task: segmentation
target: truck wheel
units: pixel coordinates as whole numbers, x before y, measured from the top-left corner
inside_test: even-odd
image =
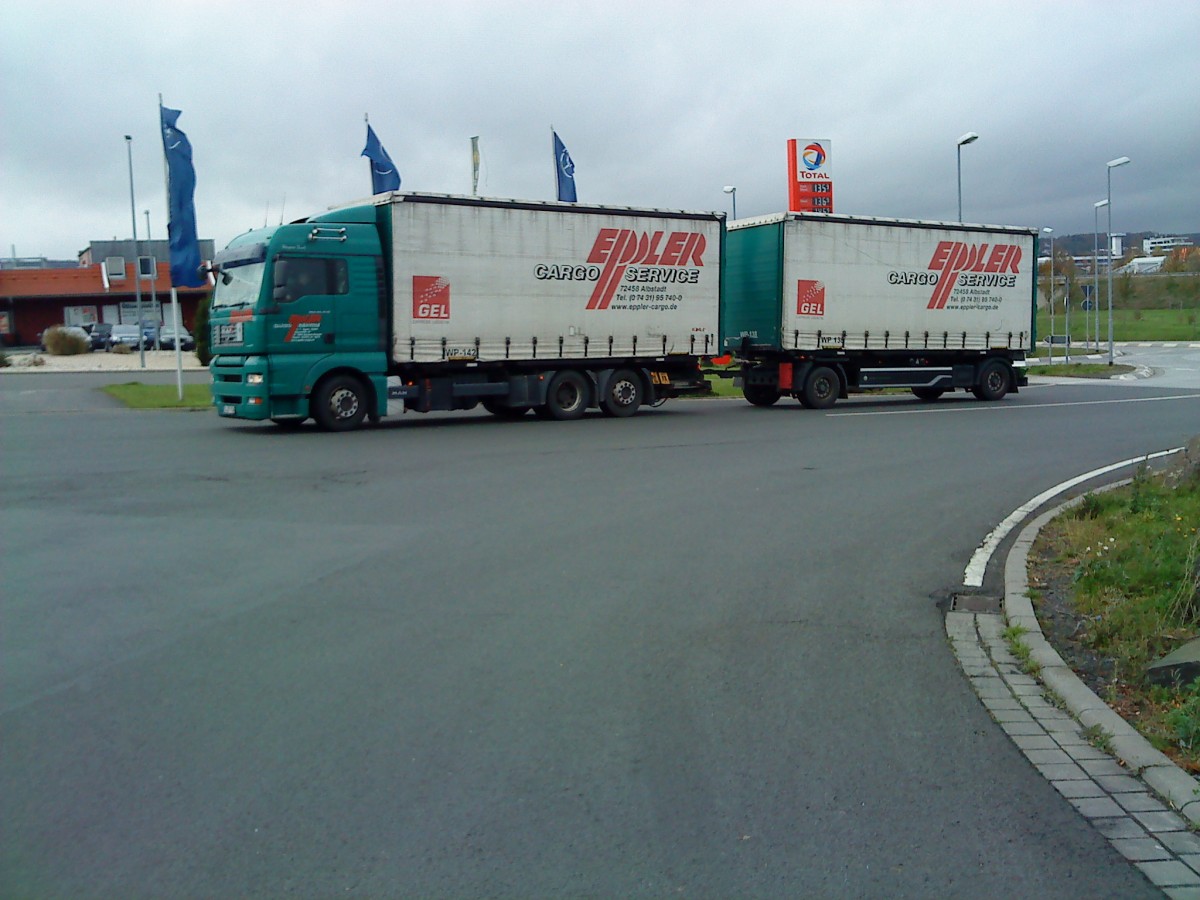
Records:
[[[939,399],[945,391],[940,388],[918,387],[912,389],[912,393],[919,399],[923,401],[935,401]]]
[[[801,402],[808,407],[814,409],[827,409],[833,406],[838,398],[841,386],[839,377],[835,371],[828,367],[820,366],[813,369],[809,374],[805,382]]]
[[[482,404],[487,411],[499,418],[508,419],[514,419],[523,417],[528,412],[528,407],[516,407],[510,406],[493,397],[487,397],[482,400]]]
[[[367,392],[360,380],[350,375],[337,375],[322,382],[314,393],[311,403],[312,416],[323,429],[330,431],[348,431],[357,428],[362,422],[367,410]]]
[[[635,372],[627,369],[615,371],[609,380],[601,405],[604,414],[611,417],[631,417],[638,411],[642,402],[643,386],[641,379]]]
[[[549,417],[558,420],[575,420],[583,416],[588,404],[588,385],[586,379],[578,372],[569,370],[558,373],[552,380],[548,389],[545,407]]]
[[[753,405],[767,407],[776,403],[781,397],[780,391],[772,385],[744,384],[742,389],[745,399]]]
[[[996,401],[1002,399],[1008,393],[1010,378],[1008,367],[997,359],[985,364],[981,370],[978,383],[971,390],[976,398],[986,401]]]

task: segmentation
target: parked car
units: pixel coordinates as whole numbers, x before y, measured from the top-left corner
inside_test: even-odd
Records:
[[[143,338],[147,349],[154,349],[158,340],[158,335],[161,327],[158,323],[150,322],[143,322],[142,329]]]
[[[80,326],[66,325],[57,325],[50,328],[38,334],[39,349],[43,352],[47,352],[47,347],[45,343],[45,337],[46,333],[52,330],[56,330],[71,334],[82,339],[87,345],[89,350],[93,349],[90,336],[86,330]]]
[[[164,325],[159,332],[160,347],[165,350],[171,350],[175,349],[176,336],[177,332],[181,350],[195,350],[195,340],[188,330],[184,326],[179,326],[178,331],[174,326]]]
[[[91,346],[92,350],[107,350],[109,346],[109,342],[113,326],[109,323],[94,323],[89,326],[85,326],[90,338]]]
[[[122,325],[112,325],[109,343],[110,348],[120,345],[127,346],[134,349],[139,349],[143,337],[142,330],[136,325]]]

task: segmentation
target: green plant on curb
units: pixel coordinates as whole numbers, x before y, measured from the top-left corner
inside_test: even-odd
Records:
[[[0,368],[10,367],[11,363],[7,353],[3,351],[0,351]]]
[[[1107,732],[1098,724],[1093,724],[1085,727],[1082,732],[1085,739],[1094,747],[1106,753],[1113,753],[1112,740],[1112,736]]]
[[[1011,651],[1021,664],[1022,671],[1026,674],[1034,676],[1038,675],[1041,670],[1040,664],[1032,658],[1032,651],[1023,639],[1024,635],[1028,634],[1028,630],[1022,626],[1012,625],[1005,629],[1003,635]]]

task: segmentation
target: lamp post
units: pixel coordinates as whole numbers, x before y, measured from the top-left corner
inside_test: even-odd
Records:
[[[137,229],[132,160],[132,135],[124,135],[127,148],[129,175],[132,233],[135,254],[133,269],[135,289],[137,323],[139,338],[139,355],[141,368],[145,368],[145,353],[144,342],[141,338],[142,330],[142,313],[139,264],[138,258],[139,250],[136,233]]]
[[[1050,334],[1048,337],[1048,347],[1049,363],[1053,364],[1054,357],[1053,350],[1054,321],[1053,298],[1054,259],[1053,242],[1053,228],[1045,227],[1041,230],[1050,235],[1050,271],[1048,283],[1048,303],[1050,318]]]
[[[1094,308],[1095,312],[1095,339],[1097,352],[1100,346],[1099,303],[1098,280],[1098,212],[1100,208],[1108,206],[1108,199],[1094,203],[1094,249],[1093,272],[1093,291],[1095,298]]]
[[[1107,281],[1108,291],[1108,332],[1109,354],[1108,363],[1111,367],[1114,363],[1113,321],[1112,240],[1111,187],[1111,174],[1113,169],[1130,163],[1132,159],[1123,156],[1110,161],[1106,164],[1107,168],[1107,192],[1106,201],[1108,222],[1107,227],[1107,235],[1109,251],[1109,261]]]
[[[723,186],[723,192],[731,195],[732,201],[732,217],[735,221],[737,219],[736,206],[736,187],[731,185]]]
[[[961,146],[972,143],[979,139],[979,134],[972,132],[968,132],[959,138],[956,146],[957,164],[958,206],[958,222],[963,222],[962,203],[961,174]]]

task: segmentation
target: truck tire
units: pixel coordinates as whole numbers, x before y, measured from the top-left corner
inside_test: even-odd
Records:
[[[339,432],[353,430],[361,424],[367,412],[368,392],[363,384],[359,379],[349,375],[336,375],[321,382],[312,396],[311,405],[311,415],[324,430]]]
[[[839,377],[833,369],[823,366],[818,366],[811,371],[806,379],[800,401],[809,408],[816,409],[828,409],[835,404],[841,390],[841,385]]]
[[[943,388],[922,387],[912,388],[912,393],[919,399],[923,401],[937,401],[945,392]]]
[[[748,402],[755,406],[768,407],[775,404],[781,398],[781,393],[776,387],[769,385],[743,384],[743,395]]]
[[[580,419],[584,414],[588,405],[588,382],[580,372],[567,370],[558,373],[551,381],[547,393],[545,408],[547,417],[562,421]]]
[[[627,369],[615,371],[609,379],[600,405],[603,413],[611,417],[629,417],[635,415],[640,408],[644,391],[642,380],[634,371]]]
[[[1007,365],[997,359],[984,364],[980,371],[978,383],[970,389],[976,398],[985,401],[996,401],[1002,399],[1008,393],[1010,382],[1010,373]]]

